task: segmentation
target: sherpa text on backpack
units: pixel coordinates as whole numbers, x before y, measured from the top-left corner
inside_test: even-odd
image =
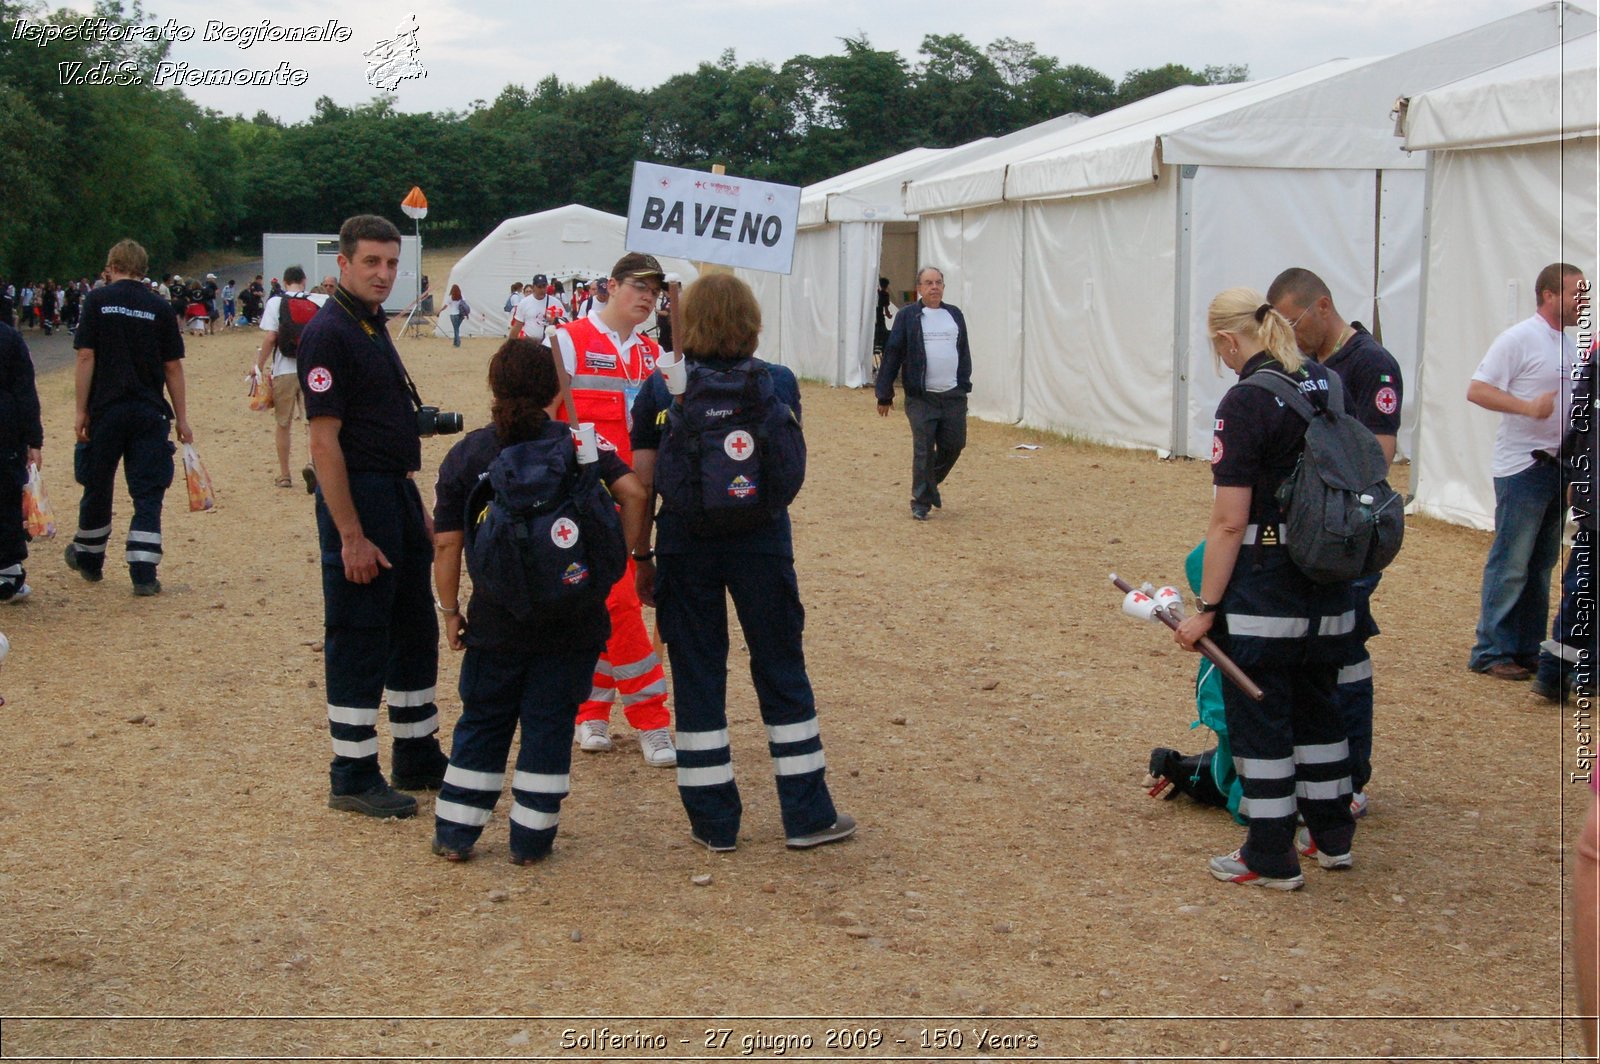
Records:
[[[1387,483],[1388,464],[1374,435],[1344,410],[1342,383],[1335,372],[1327,375],[1327,408],[1315,407],[1302,392],[1299,383],[1281,372],[1262,369],[1241,382],[1268,390],[1307,422],[1304,447],[1295,469],[1278,488],[1277,499],[1284,513],[1284,546],[1293,562],[1308,578],[1317,583],[1339,583],[1378,573],[1390,563],[1400,550],[1404,531],[1403,500]]]
[[[525,622],[536,613],[555,618],[587,603],[602,602],[626,569],[626,544],[615,504],[600,479],[597,464],[579,465],[573,440],[566,436],[528,441],[504,447],[469,494],[466,512],[466,561],[475,592]]]
[[[320,306],[305,293],[284,292],[280,299],[276,337],[276,347],[285,358],[297,358],[298,347],[303,330],[320,310]]]
[[[766,367],[746,358],[723,370],[700,362],[690,366],[684,394],[669,406],[665,434],[658,449],[654,482],[665,512],[683,516],[694,534],[711,537],[731,535],[761,527],[776,519],[799,493],[805,478],[806,446],[799,422],[790,407],[775,396],[772,378]]]

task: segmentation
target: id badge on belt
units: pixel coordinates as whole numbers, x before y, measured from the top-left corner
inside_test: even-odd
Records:
[[[627,384],[622,391],[625,403],[625,423],[630,435],[633,425],[633,409],[634,403],[642,388],[642,382],[638,384]]]

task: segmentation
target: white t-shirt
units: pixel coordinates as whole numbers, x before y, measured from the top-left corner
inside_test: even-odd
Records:
[[[1540,421],[1520,414],[1503,413],[1496,437],[1491,471],[1495,477],[1511,476],[1534,465],[1532,451],[1539,449],[1558,456],[1566,423],[1565,412],[1570,409],[1573,385],[1572,372],[1577,356],[1575,341],[1564,332],[1553,329],[1537,314],[1510,327],[1493,342],[1472,377],[1525,401],[1552,391],[1558,394],[1552,415]]]
[[[923,341],[926,364],[925,391],[930,392],[945,392],[954,389],[958,382],[959,355],[957,345],[959,331],[954,317],[942,307],[935,309],[923,307],[922,312]]]
[[[526,293],[512,313],[513,320],[523,322],[523,328],[531,338],[543,341],[543,330],[549,322],[547,317],[550,307],[561,307],[561,300],[548,290],[543,298]],[[514,335],[522,335],[521,331]]]
[[[266,303],[261,320],[262,331],[276,334],[279,328],[281,296],[272,296]],[[297,374],[297,359],[286,357],[274,345],[271,373],[272,377]],[[322,293],[311,293],[308,298],[319,307],[326,303],[328,296]]]

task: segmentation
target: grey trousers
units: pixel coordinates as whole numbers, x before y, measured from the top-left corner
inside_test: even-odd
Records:
[[[967,396],[958,389],[940,393],[926,393],[921,396],[905,396],[905,408],[913,438],[912,505],[924,507],[942,505],[938,487],[947,477],[966,445]]]

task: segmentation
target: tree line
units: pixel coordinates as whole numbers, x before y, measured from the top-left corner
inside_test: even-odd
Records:
[[[929,34],[913,60],[873,47],[865,36],[842,38],[839,54],[797,56],[779,65],[739,62],[733,50],[649,89],[633,89],[604,76],[580,87],[549,75],[531,88],[509,85],[491,102],[475,101],[463,112],[402,114],[388,95],[349,107],[322,96],[305,122],[285,123],[263,111],[248,119],[198,107],[178,89],[153,87],[152,73],[171,47],[167,41],[58,40],[47,48],[9,44],[0,51],[0,187],[6,190],[7,225],[0,227],[0,276],[72,276],[91,271],[114,240],[132,234],[162,263],[211,247],[256,249],[262,232],[332,232],[351,213],[381,213],[410,229],[397,204],[413,184],[429,195],[428,238],[470,243],[508,218],[574,202],[615,213],[625,212],[634,159],[702,169],[719,162],[738,175],[803,186],[916,146],[948,147],[1010,132],[1068,112],[1097,114],[1178,85],[1242,81],[1246,67],[1216,66],[1197,71],[1175,64],[1132,71],[1119,82],[1085,65],[1064,65],[1026,43],[1003,37],[980,49],[960,34]],[[0,0],[0,40],[11,42],[14,22],[77,24],[81,12]],[[127,28],[151,23],[139,1],[97,0],[93,15]],[[116,73],[121,84],[62,84],[61,63]]]

